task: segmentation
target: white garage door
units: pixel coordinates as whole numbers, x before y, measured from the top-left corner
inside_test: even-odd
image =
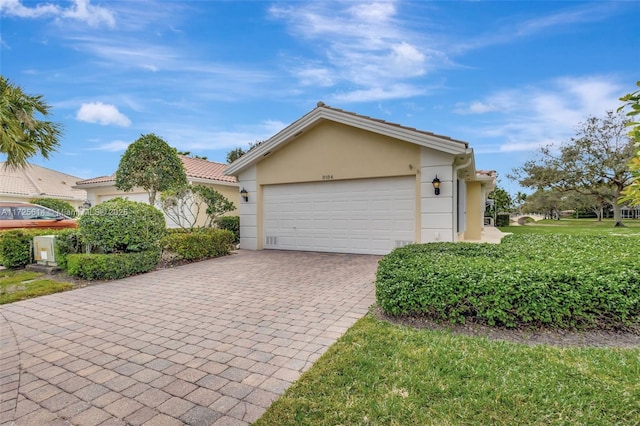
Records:
[[[413,242],[415,238],[415,177],[388,178],[275,185],[265,186],[263,194],[264,248],[273,249],[372,254],[386,254],[396,247]]]

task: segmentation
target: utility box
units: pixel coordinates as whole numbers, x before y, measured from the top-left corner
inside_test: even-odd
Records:
[[[37,264],[41,265],[52,266],[57,266],[55,255],[55,235],[47,235],[43,236],[38,236],[34,237],[34,258]]]

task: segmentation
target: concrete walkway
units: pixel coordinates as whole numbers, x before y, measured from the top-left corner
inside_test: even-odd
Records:
[[[256,252],[241,251],[230,256],[2,306],[0,310],[0,424],[35,425],[245,425],[256,420],[277,397],[359,318],[363,316],[374,301],[374,276],[379,256],[266,251]]]

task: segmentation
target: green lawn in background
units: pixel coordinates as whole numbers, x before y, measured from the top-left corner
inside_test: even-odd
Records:
[[[564,218],[559,220],[544,220],[527,224],[522,226],[516,226],[500,227],[499,229],[504,232],[517,233],[555,233],[579,235],[635,235],[640,236],[640,219],[631,219],[623,220],[625,227],[614,227],[613,219],[603,219],[600,223],[595,219],[570,219]]]
[[[30,298],[54,293],[66,290],[72,288],[72,284],[57,281],[49,279],[43,279],[44,274],[36,272],[17,270],[0,270],[0,305]]]

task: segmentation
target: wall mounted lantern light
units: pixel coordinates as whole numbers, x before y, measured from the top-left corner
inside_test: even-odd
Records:
[[[241,197],[243,198],[245,202],[248,202],[248,191],[243,187],[241,191],[240,192]]]
[[[436,195],[440,195],[440,181],[436,175],[432,182],[434,188],[435,194]]]

